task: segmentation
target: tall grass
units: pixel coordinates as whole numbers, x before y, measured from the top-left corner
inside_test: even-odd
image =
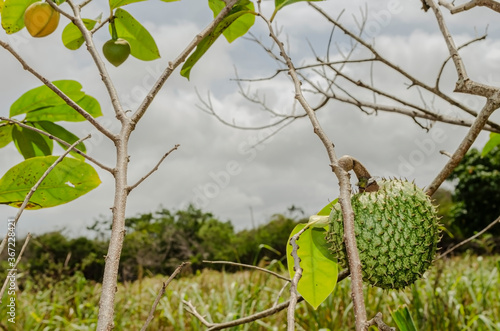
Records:
[[[425,278],[403,291],[383,290],[371,287],[366,287],[365,296],[368,315],[372,316],[381,311],[387,324],[394,325],[390,313],[402,305],[407,305],[419,330],[500,330],[500,256],[486,257],[466,256],[444,261],[437,261]],[[170,284],[159,304],[149,330],[206,330],[199,321],[184,310],[182,300],[189,300],[207,320],[214,323],[228,321],[249,315],[271,307],[276,300],[284,282],[266,274],[252,271],[243,271],[232,274],[205,270],[197,275],[181,277]],[[18,280],[24,287],[17,295],[16,324],[7,323],[5,297],[0,312],[2,327],[9,330],[94,330],[97,322],[100,285],[86,280],[80,273],[72,277],[52,282],[48,280],[34,282]],[[299,304],[296,311],[297,330],[353,330],[354,320],[352,304],[350,298],[350,281],[347,279],[338,284],[333,294],[316,311],[304,302]],[[140,330],[149,312],[152,303],[166,278],[157,276],[130,283],[120,284],[117,294],[115,330]],[[228,330],[286,330],[286,312],[282,311],[276,315],[245,325]],[[288,294],[285,290],[280,302],[287,300]]]

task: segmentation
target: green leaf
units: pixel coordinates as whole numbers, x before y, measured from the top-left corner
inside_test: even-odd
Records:
[[[87,193],[97,187],[101,182],[95,169],[85,162],[72,158],[67,157],[62,160],[49,174],[41,184],[33,195],[29,202],[27,209],[35,209],[51,207],[67,203]],[[58,156],[46,156],[31,158],[20,163],[11,168],[7,172],[0,180],[0,204],[6,204],[15,207],[20,207],[26,196],[31,189],[41,177],[46,170],[57,160]]]
[[[140,60],[147,61],[158,59],[160,56],[156,43],[150,33],[131,15],[126,11],[120,8],[115,11],[115,18],[114,20],[117,33],[119,38],[123,38],[129,42],[131,49],[131,55]],[[110,31],[111,34],[111,25],[109,25]]]
[[[482,157],[486,156],[486,154],[487,154],[497,146],[500,145],[500,134],[496,133],[490,133],[490,138],[488,142],[485,145],[482,151],[481,156]]]
[[[122,6],[124,6],[128,4],[145,1],[146,0],[109,0],[110,9],[112,10]]]
[[[400,331],[417,331],[417,328],[410,314],[409,309],[405,306],[400,308],[391,314],[397,326]]]
[[[248,32],[248,31],[253,25],[255,21],[255,15],[251,13],[243,15],[237,19],[228,27],[223,31],[223,34],[229,43],[242,36]],[[225,6],[225,2],[221,0],[209,0],[209,6],[213,12],[215,18]],[[243,0],[245,1],[240,1],[236,4],[247,8],[247,10],[253,12],[255,11],[254,5],[251,1]]]
[[[21,30],[25,26],[24,21],[24,13],[29,5],[40,0],[5,0],[3,4],[3,8],[1,12],[1,23],[3,28],[7,34],[12,34],[17,32]]]
[[[61,126],[51,122],[47,121],[38,121],[40,122],[35,122],[35,126],[41,129],[46,132],[51,134],[65,141],[70,144],[72,144],[78,140],[79,138],[75,135]],[[76,148],[85,153],[86,149],[84,143],[82,142],[75,146]],[[76,158],[82,160],[86,159],[84,157],[74,151],[71,151],[70,154]],[[66,151],[68,147],[58,142],[59,145]]]
[[[232,23],[243,15],[248,14],[248,10],[247,5],[248,0],[238,2],[231,10],[225,18],[217,25],[215,29],[198,44],[195,50],[189,57],[186,61],[181,69],[181,75],[189,79],[191,69],[213,44],[218,38]],[[244,6],[240,4],[244,2]]]
[[[52,106],[66,104],[56,93],[49,89],[45,84],[36,88],[30,90],[25,93],[11,105],[9,117],[11,117],[47,107]],[[81,91],[82,86],[79,82],[71,80],[62,80],[60,81],[55,81],[52,83],[73,100],[79,100],[86,94]]]
[[[16,147],[26,160],[37,156],[43,156],[52,155],[53,141],[47,137],[39,133],[32,130],[21,127],[16,125],[12,130],[12,137]]]
[[[329,216],[331,212],[333,205],[334,205],[338,202],[338,198],[337,198],[330,203],[325,206],[321,211],[317,213],[317,215],[324,216]]]
[[[82,46],[85,41],[83,36],[81,32],[77,26],[71,22],[63,29],[62,35],[62,41],[65,47],[71,50],[76,50]],[[93,29],[97,21],[90,19],[86,19],[82,19],[82,20],[86,28],[89,30]]]
[[[49,121],[53,122],[62,121],[76,122],[85,120],[85,118],[67,104],[63,104],[51,107],[47,107],[30,112],[26,115],[26,120],[33,121]],[[97,100],[89,95],[86,95],[76,102],[79,105],[94,117],[102,116],[101,108]]]
[[[329,255],[328,250],[324,251],[323,243],[319,247],[317,243],[325,242],[324,235],[324,230],[314,229],[308,228],[300,237],[297,243],[299,247],[297,253],[300,259],[300,265],[303,270],[302,276],[298,283],[298,291],[311,306],[315,309],[330,295],[336,286],[338,275],[338,265],[335,259],[328,258],[324,255]],[[289,273],[291,278],[295,275],[294,262],[291,255],[292,251],[292,247],[289,243],[292,236],[304,228],[306,224],[298,224],[292,232],[289,238],[287,246],[287,260]]]
[[[52,122],[59,121],[83,121],[86,119],[68,105],[54,92],[46,86],[43,85],[26,92],[11,105],[10,112],[10,117],[27,113],[26,120],[35,121],[47,120]],[[81,91],[82,87],[79,82],[70,80],[53,81],[53,84],[57,87],[94,117],[102,116],[100,106],[97,100]]]
[[[275,9],[270,19],[271,23],[277,13],[277,12],[285,6],[298,2],[303,1],[324,1],[322,0],[275,0]]]
[[[0,15],[2,11],[4,6],[4,0],[0,0]]]
[[[13,125],[7,124],[9,125],[5,125],[6,122],[4,121],[2,122],[0,122],[0,148],[2,148],[8,145],[12,140],[12,133]]]

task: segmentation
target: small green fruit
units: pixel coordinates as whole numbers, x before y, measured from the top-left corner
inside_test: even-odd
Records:
[[[123,63],[127,59],[130,54],[130,44],[124,39],[119,38],[115,40],[112,39],[107,41],[103,46],[103,53],[106,59],[112,64],[117,67]]]
[[[355,231],[356,241],[362,265],[363,280],[372,285],[387,289],[401,289],[415,282],[429,267],[434,259],[440,235],[438,219],[436,209],[427,195],[413,183],[401,180],[382,180],[378,182],[380,187],[378,191],[369,193],[365,192],[353,195],[351,201],[355,217]],[[343,238],[344,228],[340,205],[336,204],[330,214],[330,227],[325,239],[331,244],[330,249],[342,267],[348,267],[346,250]]]

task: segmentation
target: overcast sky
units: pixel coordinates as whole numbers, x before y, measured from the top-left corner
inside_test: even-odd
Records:
[[[265,223],[274,213],[282,213],[292,205],[302,208],[307,216],[314,214],[338,195],[337,179],[331,171],[325,149],[314,133],[307,118],[297,120],[254,148],[255,143],[270,135],[277,128],[258,131],[233,129],[201,110],[196,91],[205,99],[209,93],[214,108],[225,121],[248,127],[271,124],[276,120],[242,97],[235,82],[235,69],[243,79],[273,76],[279,66],[254,41],[239,39],[229,45],[222,37],[192,70],[190,82],[180,76],[178,69],[167,82],[132,136],[130,147],[130,183],[134,183],[153,167],[162,155],[178,143],[181,147],[169,156],[157,172],[131,193],[126,214],[132,216],[165,208],[177,211],[191,202],[223,221],[231,220],[237,230]],[[335,144],[337,155],[351,154],[363,162],[374,176],[400,176],[415,180],[419,186],[428,185],[447,160],[438,150],[454,151],[467,130],[444,124],[435,124],[429,133],[423,130],[411,119],[402,115],[382,113],[369,116],[353,106],[331,102],[317,113],[323,127]],[[374,42],[378,51],[418,78],[432,85],[443,60],[449,55],[432,13],[421,11],[421,1],[326,1],[317,4],[335,17],[345,8],[341,21],[354,30],[361,8],[368,8],[367,32],[363,35]],[[159,46],[161,60],[143,62],[131,57],[118,68],[107,66],[126,107],[135,109],[162,70],[213,17],[205,0],[184,0],[172,3],[149,1],[124,7],[150,31]],[[0,39],[7,41],[35,68],[51,80],[74,79],[82,83],[84,91],[99,100],[104,114],[99,121],[116,133],[119,128],[97,71],[84,47],[77,51],[66,50],[60,40],[61,31],[69,21],[62,17],[58,31],[45,39],[32,39],[25,31],[9,37],[1,30]],[[34,211],[25,211],[18,225],[19,235],[65,229],[66,235],[79,236],[98,216],[110,217],[113,198],[113,177],[98,169],[103,184],[88,194],[63,206]],[[470,77],[485,83],[500,85],[500,31],[498,17],[486,9],[480,8],[468,13],[445,17],[458,45],[482,34],[489,23],[488,38],[462,51]],[[298,65],[311,62],[314,58],[309,43],[318,56],[325,57],[332,26],[306,3],[300,3],[282,9],[276,19],[292,58]],[[41,84],[6,51],[0,48],[0,115],[7,116],[11,104],[26,91]],[[294,102],[293,85],[286,75],[279,75],[276,79],[244,86],[265,99],[267,106],[280,113],[303,112]],[[408,81],[374,68],[374,80],[379,88],[398,93],[421,105],[424,101],[444,114],[464,115],[425,94],[423,102],[413,90],[405,88]],[[94,136],[87,144],[89,154],[110,166],[114,163],[113,145],[86,123],[61,123],[81,137],[91,132]],[[11,144],[0,151],[0,175],[23,159]],[[447,64],[441,85],[444,91],[452,91],[456,78],[453,67]],[[108,10],[104,1],[95,1],[84,10],[85,17],[93,18]],[[338,59],[338,50],[349,44],[344,34],[335,32],[330,55]],[[264,26],[258,19],[251,32],[267,45],[272,45]],[[471,96],[453,95],[478,112],[485,101]],[[369,66],[347,67],[348,73],[362,79],[369,79]],[[110,36],[103,28],[94,37],[99,48]],[[1,205],[0,213],[3,219],[15,215],[17,209]],[[482,147],[488,138],[488,133],[482,133],[475,146]],[[274,2],[263,1],[263,9],[269,16]],[[312,105],[317,100],[310,95]],[[497,112],[493,119],[500,120]]]

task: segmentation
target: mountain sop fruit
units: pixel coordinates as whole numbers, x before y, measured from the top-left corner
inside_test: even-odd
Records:
[[[361,262],[363,280],[372,285],[387,289],[401,289],[415,282],[429,268],[435,257],[438,242],[440,238],[439,224],[436,209],[427,195],[413,183],[403,180],[394,179],[378,181],[379,190],[375,192],[366,192],[353,195],[351,199],[352,206],[355,216],[355,236]],[[340,205],[336,204],[331,211],[329,219],[330,225],[326,239],[330,244],[330,250],[337,258],[339,263],[343,268],[348,267],[346,250],[343,237],[344,231],[343,220]]]
[[[27,8],[24,14],[24,22],[27,29],[31,36],[39,38],[40,37],[44,37],[50,34],[55,31],[57,27],[59,22],[60,15],[49,3],[39,1],[32,4]]]
[[[117,67],[123,63],[127,59],[130,54],[130,47],[129,42],[121,38],[114,40],[112,39],[107,41],[103,46],[103,53],[106,59],[112,64]]]

